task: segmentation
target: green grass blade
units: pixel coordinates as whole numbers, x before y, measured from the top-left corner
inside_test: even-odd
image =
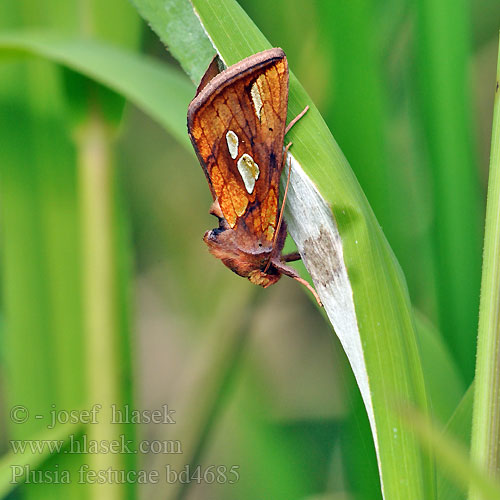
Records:
[[[345,262],[352,287],[355,311],[354,317],[346,313],[332,316],[338,334],[343,336],[344,344],[350,354],[372,422],[378,449],[384,491],[387,499],[412,499],[433,498],[434,488],[431,469],[422,457],[417,444],[402,426],[398,417],[387,416],[387,404],[396,406],[403,400],[414,401],[425,407],[425,389],[415,339],[410,306],[405,284],[397,263],[346,161],[316,109],[296,79],[291,75],[289,106],[289,116],[293,117],[307,104],[312,106],[307,116],[293,131],[293,154],[296,160],[292,175],[288,221],[296,243],[303,251],[305,242],[299,234],[300,228],[308,229],[301,217],[311,213],[319,216],[309,228],[316,227],[314,240],[308,250],[311,257],[305,261],[320,291],[328,294],[332,283],[332,269],[321,264],[328,255],[335,261],[331,244],[335,226],[332,219],[331,207],[341,235]],[[193,1],[194,7],[217,50],[228,65],[271,46],[234,1]],[[320,213],[323,217],[324,240],[316,231]],[[179,37],[187,46],[189,42],[186,37]],[[305,188],[312,198],[303,197]],[[160,38],[165,37],[160,27]],[[301,207],[300,198],[306,203]]]
[[[455,440],[436,425],[429,419],[416,410],[406,410],[407,423],[417,435],[425,448],[436,456],[436,462],[464,492],[471,484],[480,495],[481,500],[497,500],[500,496],[500,483],[489,476],[480,468],[469,460],[467,447]]]
[[[445,432],[451,437],[460,442],[468,448],[470,444],[470,440],[472,423],[472,411],[474,391],[474,384],[470,385],[446,426]],[[461,491],[459,487],[444,474],[438,470],[437,482],[438,486],[438,496],[439,500],[464,500],[466,497],[466,491]]]
[[[192,97],[193,87],[187,78],[178,72],[151,59],[112,46],[103,42],[70,38],[45,32],[22,32],[0,33],[0,48],[5,56],[23,53],[45,57],[64,65],[89,77],[111,88],[124,96],[157,120],[178,140],[186,146],[190,145],[185,126],[187,105]]]
[[[26,478],[26,470],[32,471],[36,471],[53,456],[49,446],[44,446],[41,453],[39,452],[34,453],[28,448],[24,453],[16,453],[12,451],[2,456],[0,460],[0,498],[6,498],[18,485],[23,483]],[[81,432],[82,428],[82,424],[70,424],[62,426],[57,426],[52,429],[33,435],[33,441],[39,443],[54,443],[61,444],[63,448],[71,437],[75,439]],[[21,476],[19,467],[25,469],[22,476]],[[17,481],[12,481],[14,475]]]
[[[480,271],[481,227],[482,209],[479,198],[479,181],[477,168],[474,158],[474,130],[471,115],[467,73],[469,50],[468,1],[463,0],[421,0],[416,2],[417,12],[416,35],[418,97],[421,105],[424,138],[429,152],[429,163],[432,167],[431,177],[434,185],[434,243],[436,250],[436,264],[440,321],[440,330],[447,340],[466,378],[470,381],[473,375],[475,339]]]
[[[392,245],[406,232],[400,227],[403,221],[395,207],[400,207],[402,192],[395,176],[399,167],[389,160],[389,145],[386,131],[389,118],[387,114],[388,102],[380,61],[381,57],[377,50],[378,35],[376,29],[375,2],[367,0],[346,4],[324,0],[318,6],[319,18],[324,36],[324,43],[332,48],[332,70],[329,75],[331,84],[323,115],[330,128],[336,131],[336,138],[349,161],[375,213]]]
[[[204,71],[214,56],[214,50],[204,32],[189,3],[183,0],[171,0],[164,2],[159,2],[155,0],[132,0],[140,13],[148,21],[155,32],[159,34],[161,40],[181,65],[193,82],[198,83],[203,75]]]
[[[441,422],[446,422],[455,410],[464,393],[465,389],[460,370],[450,352],[447,345],[440,334],[427,318],[419,312],[415,310],[415,318],[424,375],[433,415]]]
[[[500,51],[499,53],[494,108],[486,219],[481,292],[476,375],[471,452],[472,458],[477,465],[485,470],[491,475],[497,475],[500,465],[500,268],[500,88]],[[478,500],[482,497],[477,489],[470,492],[470,500]]]
[[[58,408],[79,408],[83,391],[81,348],[82,343],[77,234],[78,223],[72,149],[63,117],[57,69],[41,60],[30,64],[13,64],[1,68],[0,131],[2,142],[0,164],[2,181],[0,188],[2,233],[9,236],[2,239],[2,289],[5,323],[2,333],[2,356],[5,381],[5,407],[9,409],[18,404],[25,406],[33,417],[21,426],[6,419],[6,429],[10,439],[33,439],[48,422],[33,418],[37,414],[48,416],[52,403]],[[25,499],[42,497],[59,498],[61,489],[52,484],[22,485],[18,491]],[[61,469],[76,470],[82,457],[61,455],[40,464],[42,471],[53,472],[56,465]],[[67,495],[77,496],[86,487],[73,482],[68,487]]]
[[[407,49],[401,55],[401,39],[407,36],[409,2],[395,1],[382,3],[371,0],[364,0],[349,3],[321,0],[318,4],[318,22],[321,33],[321,46],[316,47],[322,57],[319,64],[313,61],[311,73],[318,79],[318,65],[324,74],[328,89],[324,94],[324,103],[318,106],[355,173],[382,228],[404,271],[414,306],[431,315],[435,310],[435,293],[433,275],[434,255],[428,231],[428,196],[424,185],[418,150],[414,152],[407,113],[408,89],[403,83],[408,62],[413,60]]]

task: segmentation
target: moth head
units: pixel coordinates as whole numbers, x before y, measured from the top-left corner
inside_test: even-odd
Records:
[[[240,276],[248,278],[253,283],[265,287],[269,286],[277,281],[280,276],[272,267],[266,272],[262,271],[266,266],[270,255],[270,251],[264,251],[255,253],[244,251],[239,245],[241,242],[235,230],[229,229],[221,227],[207,231],[203,238],[209,249],[210,253],[223,262],[227,267]]]

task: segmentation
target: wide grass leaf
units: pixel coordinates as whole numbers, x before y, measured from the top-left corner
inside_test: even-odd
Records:
[[[85,39],[71,38],[47,32],[26,31],[20,32],[0,33],[0,54],[6,57],[21,53],[41,56],[69,67],[111,88],[127,98],[154,118],[182,143],[189,144],[185,126],[187,105],[192,97],[193,87],[187,78],[179,72],[152,59],[118,48],[107,43]]]

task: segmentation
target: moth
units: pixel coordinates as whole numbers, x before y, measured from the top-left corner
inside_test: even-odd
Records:
[[[213,200],[210,213],[218,218],[218,227],[206,232],[203,239],[211,253],[234,272],[265,288],[277,282],[284,274],[304,284],[313,294],[321,306],[321,301],[313,288],[287,263],[301,258],[298,252],[282,255],[287,229],[283,214],[288,182],[280,209],[279,200],[279,183],[291,142],[284,148],[285,134],[306,113],[308,107],[286,126],[289,77],[287,59],[282,49],[274,48],[253,55],[219,73],[215,57],[207,70],[188,109],[187,123],[189,136],[208,181]]]

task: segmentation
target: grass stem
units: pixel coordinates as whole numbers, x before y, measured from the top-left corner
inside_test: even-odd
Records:
[[[117,297],[113,242],[113,171],[111,153],[111,133],[98,113],[94,111],[89,116],[78,136],[79,176],[81,203],[83,252],[84,320],[85,325],[87,400],[89,405],[100,404],[99,424],[89,425],[87,439],[98,443],[118,439],[118,427],[111,422],[111,404],[119,406],[122,399],[120,388],[120,375],[118,336]],[[123,469],[122,455],[114,453],[90,453],[88,457],[89,470]],[[93,500],[117,500],[123,498],[122,485],[109,481],[92,488],[91,496]]]
[[[500,52],[499,54],[494,109],[486,218],[480,309],[475,389],[471,451],[472,460],[492,476],[498,474],[500,463],[500,91],[499,87],[500,77]],[[469,500],[481,500],[481,493],[472,487],[469,496]]]

